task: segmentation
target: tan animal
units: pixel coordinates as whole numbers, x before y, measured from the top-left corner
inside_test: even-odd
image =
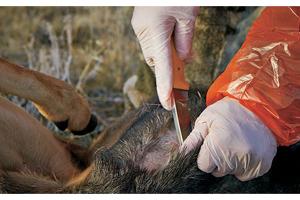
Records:
[[[279,147],[270,172],[263,176],[252,181],[242,182],[231,176],[216,178],[198,169],[196,161],[200,146],[186,155],[177,152],[178,146],[176,136],[172,128],[172,115],[161,107],[156,105],[142,107],[136,112],[130,113],[110,128],[101,133],[90,148],[85,150],[58,140],[52,133],[31,116],[20,108],[0,96],[0,192],[15,193],[154,193],[293,193],[300,191],[300,174],[299,169],[300,143],[289,147]],[[57,122],[65,121],[70,130],[81,131],[90,123],[90,112],[87,102],[68,85],[63,82],[36,72],[30,71],[2,60],[0,64],[0,91],[17,95],[33,100],[45,117]],[[197,116],[200,103],[198,98],[191,98],[190,110]],[[83,166],[77,164],[78,159],[87,161]]]
[[[81,174],[82,171],[72,159],[71,151],[68,150],[75,147],[64,143],[59,140],[46,128],[34,118],[22,109],[0,96],[0,174],[9,175],[10,179],[15,179],[32,184],[34,176],[28,177],[28,173],[47,177],[47,180],[57,180],[55,184],[60,183],[67,184],[68,182],[72,183],[86,173]],[[67,123],[63,129],[67,127],[68,129],[77,133],[88,127],[91,119],[91,111],[87,101],[81,96],[69,85],[64,82],[35,71],[32,71],[4,60],[0,58],[0,93],[16,95],[33,101],[40,113],[48,119],[58,123],[63,122]],[[104,143],[108,146],[118,139],[118,133],[111,137],[107,131],[97,139],[98,145]],[[43,189],[38,187],[45,187],[48,192],[52,191],[48,187],[42,184],[36,187],[38,192],[43,192]],[[85,156],[89,156],[87,151]]]

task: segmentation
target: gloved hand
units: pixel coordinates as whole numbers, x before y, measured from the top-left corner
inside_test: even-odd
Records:
[[[186,153],[193,149],[199,142],[202,144],[198,157],[197,162],[199,169],[205,172],[210,173],[217,177],[223,176],[229,174],[234,174],[240,181],[245,181],[264,175],[271,167],[272,161],[277,151],[277,144],[275,138],[269,129],[253,113],[244,107],[236,100],[226,97],[207,107],[201,115],[197,119],[193,130],[182,146],[183,151],[185,148]]]
[[[173,84],[172,67],[171,46],[170,42],[173,31],[174,35],[175,48],[180,59],[184,61],[187,60],[190,55],[192,40],[194,29],[195,19],[198,11],[198,7],[135,7],[133,14],[132,20],[131,22],[136,35],[139,41],[146,61],[149,66],[155,66],[155,70],[157,89],[159,99],[163,107],[168,110],[172,109],[174,103],[172,100],[172,89]]]

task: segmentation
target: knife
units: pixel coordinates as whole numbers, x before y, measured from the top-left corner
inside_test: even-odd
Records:
[[[177,136],[178,138],[179,144],[182,145],[183,141],[186,139],[189,134],[191,130],[191,119],[189,111],[188,102],[188,97],[189,83],[185,80],[184,73],[184,64],[177,55],[173,42],[171,42],[172,49],[172,53],[173,75],[173,96],[174,108],[172,109],[172,113],[175,127]]]

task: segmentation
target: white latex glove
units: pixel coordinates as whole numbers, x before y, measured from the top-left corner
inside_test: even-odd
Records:
[[[157,89],[159,99],[163,107],[168,110],[172,109],[174,103],[172,99],[172,92],[173,80],[172,71],[171,46],[170,42],[173,31],[174,35],[175,48],[179,57],[183,61],[187,60],[190,55],[196,15],[198,12],[198,7],[135,7],[133,14],[132,20],[131,22],[136,35],[139,41],[146,61],[149,66],[155,66],[155,70]]]
[[[265,126],[261,120],[254,115],[251,111],[244,107],[236,100],[226,97],[207,107],[196,121],[194,129],[189,136],[184,142],[182,149],[186,148],[186,152],[188,152],[194,148],[200,141],[202,144],[198,157],[197,162],[199,169],[205,172],[210,173],[217,177],[224,176],[228,174],[234,174],[240,181],[245,181],[264,175],[271,167],[272,161],[277,151],[277,144],[275,138],[269,129]]]

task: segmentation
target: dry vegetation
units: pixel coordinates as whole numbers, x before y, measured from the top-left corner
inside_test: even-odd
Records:
[[[0,33],[1,37],[0,44],[0,56],[29,68],[40,71],[68,82],[75,86],[78,90],[100,104],[105,103],[106,114],[111,117],[122,112],[123,106],[122,87],[126,79],[136,71],[138,67],[143,65],[142,57],[132,29],[130,23],[132,11],[132,7],[58,7],[20,7],[16,8],[10,7],[2,7],[0,10]],[[119,104],[116,114],[116,107],[110,110],[113,105]]]
[[[0,56],[14,62],[34,70],[37,70],[68,82],[78,89],[78,91],[87,97],[101,121],[105,125],[113,121],[124,112],[124,98],[122,92],[123,85],[127,78],[138,71],[138,67],[145,67],[140,50],[130,23],[133,7],[0,7]],[[51,123],[42,118],[32,104],[26,100],[11,96],[8,98],[23,107],[50,128],[54,128]]]
[[[63,80],[71,84],[90,101],[94,111],[103,126],[107,126],[121,116],[128,108],[128,100],[123,96],[122,89],[125,81],[135,73],[139,77],[135,85],[136,89],[149,97],[155,94],[155,84],[152,72],[146,68],[139,46],[130,23],[133,7],[0,7],[0,56],[30,69],[37,70]],[[194,62],[186,68],[186,77],[192,87],[206,90],[213,80],[225,67],[242,42],[252,21],[258,14],[260,9],[253,8],[225,7],[211,8],[207,7],[201,9],[197,20],[194,41]],[[50,128],[54,129],[53,125],[42,118],[32,104],[26,100],[9,95],[10,100],[23,107]]]

